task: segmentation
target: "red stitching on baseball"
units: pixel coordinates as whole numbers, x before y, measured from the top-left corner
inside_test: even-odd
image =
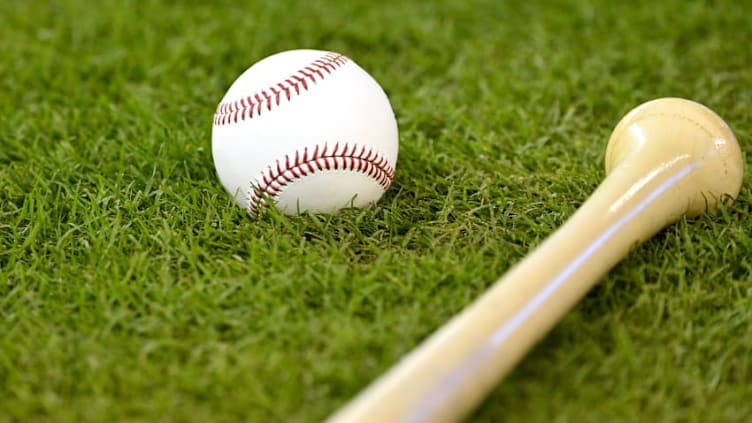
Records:
[[[261,114],[263,108],[269,111],[276,107],[281,105],[281,92],[289,102],[294,94],[299,96],[303,91],[307,91],[311,83],[315,84],[326,78],[331,73],[346,64],[350,60],[345,56],[334,53],[328,53],[294,72],[286,78],[252,94],[236,99],[223,102],[218,105],[213,120],[214,125],[221,126],[253,118]],[[272,92],[272,96],[268,94],[267,90]]]
[[[273,199],[287,185],[301,178],[321,171],[336,170],[342,169],[368,175],[386,190],[388,190],[394,178],[394,169],[383,155],[369,147],[361,146],[360,153],[356,154],[358,148],[358,144],[352,144],[348,152],[349,146],[346,142],[340,152],[340,143],[336,142],[329,153],[329,144],[324,144],[321,150],[317,144],[310,152],[307,146],[302,152],[296,151],[293,158],[287,155],[265,170],[257,179],[257,183],[252,184],[249,190],[248,212],[253,216],[257,215],[261,207],[268,207],[267,198]]]

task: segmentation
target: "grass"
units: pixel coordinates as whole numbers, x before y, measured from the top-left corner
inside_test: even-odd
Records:
[[[682,96],[705,103],[727,119],[745,152],[752,146],[751,8],[743,2],[546,2],[446,1],[254,2],[65,1],[53,2],[9,0],[0,6],[0,421],[317,421],[328,415],[480,293],[570,216],[603,178],[602,159],[609,131],[624,113],[641,102],[661,96]],[[737,203],[716,216],[679,221],[636,249],[589,293],[499,387],[470,419],[477,422],[584,421],[740,421],[752,419],[752,247],[750,179],[747,175]],[[395,185],[375,208],[327,216],[284,217],[271,213],[254,222],[232,204],[214,175],[210,144],[212,112],[228,86],[251,63],[275,51],[305,47],[334,50],[351,56],[383,85],[399,118],[401,146]]]

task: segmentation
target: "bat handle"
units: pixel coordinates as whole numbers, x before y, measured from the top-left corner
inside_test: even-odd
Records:
[[[710,197],[718,198],[724,191],[735,196],[741,182],[741,154],[731,131],[723,132],[732,151],[718,150],[718,139],[704,135],[699,145],[693,137],[697,131],[680,119],[667,119],[644,119],[635,124],[617,125],[609,145],[609,175],[593,194],[563,226],[490,288],[477,300],[445,325],[330,419],[330,423],[371,422],[442,422],[455,421],[467,415],[495,385],[523,356],[593,285],[637,243],[647,238],[697,205],[700,197],[708,207]],[[724,169],[730,181],[717,192],[717,174]],[[640,134],[644,132],[654,136],[648,143]],[[664,115],[649,112],[648,117]]]

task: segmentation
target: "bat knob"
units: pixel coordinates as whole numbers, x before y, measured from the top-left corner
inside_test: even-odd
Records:
[[[611,135],[607,148],[605,161],[606,173],[610,174],[617,167],[633,167],[639,174],[649,175],[680,166],[689,166],[692,172],[686,214],[691,217],[716,209],[720,202],[729,201],[739,193],[743,175],[743,162],[740,147],[731,129],[715,112],[696,102],[678,98],[661,98],[644,103],[631,110],[617,125]]]

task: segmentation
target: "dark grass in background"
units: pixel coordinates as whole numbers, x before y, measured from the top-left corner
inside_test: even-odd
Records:
[[[541,2],[453,1],[249,2],[65,1],[51,2],[10,0],[0,3],[0,421],[320,421],[473,299],[570,216],[604,177],[602,159],[610,130],[626,111],[644,101],[661,96],[682,96],[702,102],[726,118],[746,152],[752,136],[752,8],[740,2]],[[752,418],[752,238],[750,180],[748,175],[737,203],[716,216],[680,221],[635,250],[590,293],[490,396],[472,421],[737,421]],[[234,206],[214,176],[210,145],[212,112],[233,79],[254,62],[274,52],[296,48],[330,49],[349,55],[376,78],[389,94],[402,133],[395,185],[375,208],[332,216],[283,217],[272,213],[255,222]]]

